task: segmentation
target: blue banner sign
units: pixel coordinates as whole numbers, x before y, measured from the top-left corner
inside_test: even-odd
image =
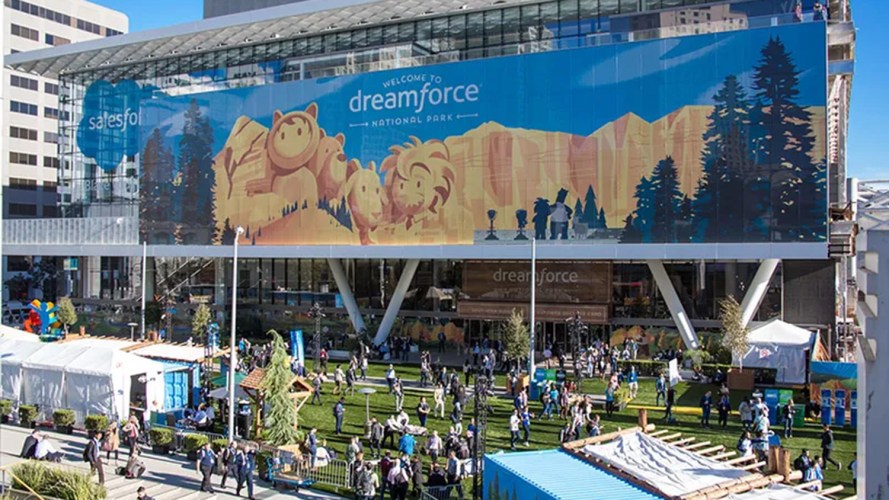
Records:
[[[832,412],[833,408],[832,399],[832,390],[823,387],[820,392],[821,396],[821,421],[822,425],[832,425]]]
[[[843,389],[839,389],[835,391],[835,420],[834,425],[841,427],[846,424],[846,391]]]
[[[304,366],[305,361],[304,356],[303,330],[299,329],[290,330],[291,356],[298,360],[298,364]]]

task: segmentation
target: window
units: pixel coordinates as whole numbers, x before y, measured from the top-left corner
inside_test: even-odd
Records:
[[[50,191],[55,192],[57,188],[58,184],[57,182],[53,181],[45,181],[44,180],[43,185],[45,191]]]
[[[12,35],[13,35],[28,39],[35,41],[39,41],[39,31],[26,27],[20,26],[16,24],[11,24],[11,31]]]
[[[20,127],[10,126],[9,131],[11,138],[21,139],[35,141],[37,140],[37,130],[25,128]]]
[[[25,153],[15,152],[10,151],[9,154],[9,159],[10,163],[22,164],[27,165],[37,165],[37,155]]]
[[[59,117],[59,112],[58,108],[44,107],[44,117],[49,118],[58,119]]]
[[[38,112],[38,107],[33,104],[10,100],[10,111],[30,115],[37,116]]]
[[[57,35],[53,35],[49,33],[45,33],[45,43],[49,45],[56,46],[60,46],[70,44],[71,40]]]
[[[9,186],[13,188],[28,190],[36,190],[36,180],[32,179],[14,178],[10,176],[9,182]]]
[[[96,34],[101,34],[102,29],[100,25],[86,21],[82,19],[78,19],[76,25],[78,29]]]
[[[12,272],[28,272],[31,267],[29,258],[20,256],[7,256],[7,271]]]
[[[44,82],[44,92],[48,94],[55,95],[59,95],[60,91],[60,88],[58,84],[48,82]]]
[[[34,204],[10,203],[8,207],[9,209],[9,214],[13,216],[37,216],[37,206]]]
[[[58,207],[54,205],[43,205],[43,217],[48,218],[53,218],[58,217]]]
[[[52,144],[58,144],[59,140],[59,136],[58,133],[46,131],[44,131],[44,142]]]
[[[11,86],[35,91],[38,90],[38,80],[12,74],[10,76],[10,84]]]
[[[110,37],[119,35],[123,34],[123,32],[109,28],[105,28],[105,35],[106,37]]]
[[[15,10],[29,14],[67,26],[71,26],[71,16],[46,8],[37,6],[25,1],[17,0],[6,0],[4,3],[9,7]]]
[[[45,156],[43,159],[43,166],[47,168],[51,168],[58,169],[60,164],[58,158],[56,157]]]

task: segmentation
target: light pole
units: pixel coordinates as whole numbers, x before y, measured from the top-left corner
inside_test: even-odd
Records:
[[[146,337],[145,311],[146,305],[146,283],[147,271],[146,267],[147,259],[147,241],[143,241],[141,272],[141,282],[142,286],[141,301],[141,337],[144,341]]]
[[[308,317],[314,320],[315,324],[315,328],[313,348],[314,352],[314,364],[313,368],[317,373],[320,368],[321,331],[320,327],[321,323],[321,319],[325,316],[323,310],[318,302],[315,302],[308,313]]]
[[[530,323],[530,345],[528,361],[528,373],[532,380],[534,376],[535,362],[535,347],[536,313],[536,237],[531,238],[531,276]]]
[[[229,386],[228,417],[228,433],[229,443],[234,442],[235,414],[234,416],[235,398],[236,371],[237,355],[236,332],[237,297],[238,275],[238,258],[239,238],[244,232],[243,227],[238,226],[235,232],[233,248],[233,265],[231,319],[230,346]]]

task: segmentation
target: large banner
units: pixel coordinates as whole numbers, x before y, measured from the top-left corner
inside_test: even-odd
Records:
[[[244,226],[248,242],[258,245],[324,244],[341,245],[493,244],[535,237],[577,243],[818,242],[825,241],[827,196],[825,158],[826,47],[824,22],[800,24],[469,61],[176,96],[158,94],[140,101],[141,213],[143,234],[151,243],[226,244],[233,240],[235,227]],[[87,114],[80,126],[133,127],[128,101],[108,120]]]
[[[535,297],[537,301],[558,304],[607,304],[611,302],[613,289],[611,264],[586,261],[537,261],[535,270],[536,280]],[[466,261],[464,265],[461,294],[465,295],[467,299],[475,301],[513,302],[530,302],[532,269],[527,261]]]

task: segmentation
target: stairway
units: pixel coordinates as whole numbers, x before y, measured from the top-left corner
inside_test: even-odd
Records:
[[[157,500],[214,500],[218,497],[214,494],[173,486],[160,482],[156,482],[144,477],[139,479],[127,479],[121,476],[114,476],[106,479],[105,485],[107,493],[106,500],[131,500],[135,498],[139,487],[144,485],[147,494]]]

